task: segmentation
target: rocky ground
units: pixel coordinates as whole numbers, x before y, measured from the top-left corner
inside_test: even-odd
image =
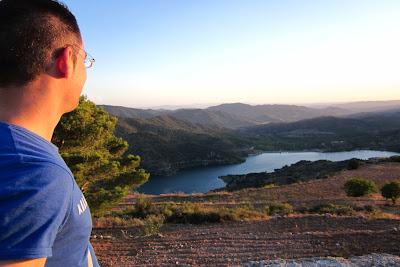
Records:
[[[355,267],[359,266],[368,267],[372,266],[379,267],[400,266],[400,257],[388,254],[380,254],[374,253],[369,255],[354,257],[347,259],[340,257],[319,257],[303,259],[291,260],[287,260],[283,259],[253,262],[244,265],[244,267],[261,267],[265,266],[274,267],[279,267],[283,266],[288,267],[298,267],[302,266],[315,267],[332,266]]]
[[[304,216],[302,217],[280,217],[269,220],[259,221],[234,222],[202,225],[165,225],[157,235],[146,237],[139,237],[133,234],[129,228],[119,229],[95,229],[94,234],[98,238],[93,238],[92,242],[101,266],[234,266],[243,264],[253,261],[280,259],[292,259],[310,257],[321,257],[325,256],[348,257],[373,253],[387,253],[400,256],[400,220],[386,219],[372,220],[361,218],[318,216]]]
[[[399,266],[398,257],[400,253],[400,216],[399,206],[389,207],[384,199],[377,194],[368,198],[347,198],[341,188],[345,180],[354,177],[362,177],[373,180],[380,186],[387,180],[399,179],[400,164],[367,165],[359,170],[342,172],[330,178],[311,182],[279,187],[251,190],[219,195],[223,199],[215,199],[218,195],[200,195],[179,196],[180,200],[208,200],[211,206],[223,203],[234,205],[244,200],[252,202],[274,201],[287,202],[297,207],[303,203],[309,205],[320,203],[374,205],[390,215],[377,218],[367,218],[361,215],[350,217],[337,217],[330,215],[295,215],[287,217],[275,216],[268,220],[258,221],[244,221],[196,225],[184,224],[166,224],[154,236],[138,236],[136,228],[93,228],[92,242],[101,266],[242,266],[263,266],[267,264],[281,264],[276,266],[294,266],[305,259],[292,262],[287,259],[314,258],[310,261],[315,264],[334,260],[331,258],[319,259],[315,257],[333,257],[344,264],[335,266],[369,266],[343,259],[339,257],[347,259],[355,256],[368,255],[363,262],[377,262],[376,266],[389,266],[393,261],[395,266]],[[372,253],[386,253],[391,255],[383,256]],[[126,206],[132,201],[132,195],[127,200]],[[160,201],[172,198],[163,196]],[[310,266],[325,266],[323,265],[306,265]]]

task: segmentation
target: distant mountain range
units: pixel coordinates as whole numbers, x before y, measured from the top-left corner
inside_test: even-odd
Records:
[[[251,119],[260,123],[277,122],[289,122],[294,121],[321,116],[341,116],[351,114],[351,112],[347,110],[338,108],[334,108],[330,107],[321,109],[316,109],[303,106],[287,105],[258,105],[254,106],[246,104],[238,103],[233,104],[224,104],[208,108],[208,110],[217,111],[222,111],[227,113],[245,117]]]
[[[334,104],[330,104],[329,107],[334,107],[343,109],[351,111],[352,113],[371,112],[376,112],[392,110],[396,109],[400,109],[400,100],[392,100],[390,101],[370,101],[354,102],[348,103]],[[319,105],[319,108],[323,108],[328,107],[325,105]]]
[[[234,129],[274,122],[291,122],[323,116],[343,117],[362,112],[376,112],[400,109],[400,101],[376,101],[374,102],[357,102],[345,104],[339,104],[333,107],[313,108],[303,106],[289,105],[251,105],[239,103],[227,104],[223,104],[205,109],[189,109],[167,110],[139,109],[116,106],[101,105],[107,112],[117,117],[124,118],[131,118],[146,119],[164,115],[168,115],[176,118],[188,120],[195,123],[214,125],[221,127]]]

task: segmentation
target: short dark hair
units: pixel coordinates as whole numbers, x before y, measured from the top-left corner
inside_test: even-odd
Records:
[[[65,4],[54,0],[2,0],[0,3],[0,87],[20,86],[25,85],[34,80],[41,74],[46,72],[51,66],[55,59],[67,44],[82,43],[80,31],[76,19]]]

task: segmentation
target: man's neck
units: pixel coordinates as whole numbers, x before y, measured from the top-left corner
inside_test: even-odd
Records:
[[[49,141],[51,140],[54,130],[62,114],[58,112],[58,102],[54,99],[50,90],[43,89],[36,84],[30,86],[0,89],[0,121],[20,126],[44,138]]]

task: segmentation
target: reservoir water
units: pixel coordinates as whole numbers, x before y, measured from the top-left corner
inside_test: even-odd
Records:
[[[339,161],[354,158],[363,159],[363,160],[376,157],[388,157],[400,154],[398,153],[383,151],[359,150],[357,151],[326,153],[318,152],[278,152],[266,153],[246,158],[246,162],[240,164],[219,166],[204,167],[194,168],[183,170],[172,176],[151,176],[148,181],[137,190],[141,193],[157,195],[167,193],[174,193],[178,192],[189,193],[204,193],[214,189],[224,187],[225,183],[217,177],[232,174],[242,174],[262,172],[272,172],[276,169],[281,168],[286,165],[291,165],[302,160],[314,161],[321,160]]]

